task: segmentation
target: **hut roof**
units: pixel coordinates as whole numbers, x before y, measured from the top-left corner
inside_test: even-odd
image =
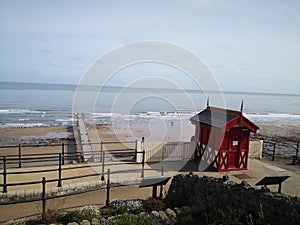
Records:
[[[206,124],[206,125],[228,129],[238,124],[243,125],[249,129],[253,132],[257,132],[255,131],[260,128],[256,125],[247,118],[245,117],[241,111],[237,111],[219,108],[208,106],[207,108],[191,118],[190,119],[190,120],[193,124],[198,123]]]

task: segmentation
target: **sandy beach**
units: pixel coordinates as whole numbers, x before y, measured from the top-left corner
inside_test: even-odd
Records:
[[[74,143],[73,130],[69,127],[58,126],[56,127],[43,127],[21,128],[6,128],[0,129],[0,145],[3,146],[8,145],[29,144],[53,144],[70,143]],[[141,124],[138,126],[132,127],[131,131],[122,127],[116,127],[100,125],[96,127],[99,136],[103,141],[108,142],[139,141],[144,137],[146,141],[154,137],[149,133],[149,124]],[[295,144],[300,141],[300,126],[282,125],[283,126],[267,125],[259,125],[260,128],[257,134],[251,135],[255,139],[262,139],[266,141],[282,143],[288,143]],[[62,150],[60,146],[55,147],[51,146],[52,147],[42,147],[38,148],[34,147],[28,147],[23,149],[23,152],[28,154],[45,152],[50,153],[58,153]],[[8,149],[0,149],[0,156],[11,154],[18,154],[18,148],[12,148]],[[185,128],[182,133],[188,138],[193,134],[193,129],[192,131]],[[111,145],[107,145],[107,149],[114,149],[116,146]],[[71,152],[76,151],[70,147],[67,151]],[[172,132],[169,134],[165,134],[165,136],[172,136]],[[116,145],[119,149],[122,145]],[[154,129],[159,130],[159,126]]]
[[[0,146],[17,146],[20,144],[23,145],[22,150],[22,154],[27,154],[50,153],[61,153],[61,146],[58,146],[62,143],[74,143],[74,140],[72,130],[68,127],[60,126],[62,127],[43,127],[21,128],[6,128],[0,129]],[[18,147],[13,148],[0,148],[0,156],[11,155],[18,155]],[[57,146],[50,146],[36,147],[37,146],[24,147],[27,145],[40,145],[45,145],[49,144],[54,145],[59,145]],[[67,152],[73,152],[75,151],[74,147],[69,146],[64,150]]]

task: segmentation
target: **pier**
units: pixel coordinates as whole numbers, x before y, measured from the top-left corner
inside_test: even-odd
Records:
[[[79,146],[81,147],[81,151],[84,161],[86,162],[92,159],[93,157],[93,151],[89,137],[88,132],[84,119],[84,115],[80,113],[76,115],[77,125],[77,131],[79,135],[78,137],[79,137],[76,141],[78,145]]]
[[[85,121],[85,115],[81,113],[80,113],[76,115],[77,126],[74,130],[74,135],[77,130],[78,134],[78,138],[76,138],[77,145],[81,147],[81,153],[85,162],[99,162],[100,160],[99,156],[97,157],[95,153],[95,151],[99,151],[100,147],[99,143],[101,143],[101,141],[98,135],[97,131],[95,127],[88,127],[88,126]]]

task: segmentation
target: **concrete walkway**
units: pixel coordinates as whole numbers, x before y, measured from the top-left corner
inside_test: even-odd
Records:
[[[90,143],[91,143],[88,133],[88,130],[85,123],[83,114],[78,114],[77,116],[77,120],[79,136],[79,142],[81,143],[77,143],[80,147],[81,145],[82,155],[83,157],[85,162],[89,161],[93,156],[93,151],[92,147]]]

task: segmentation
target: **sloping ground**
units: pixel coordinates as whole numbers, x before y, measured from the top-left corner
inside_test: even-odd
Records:
[[[265,224],[277,225],[287,224],[300,224],[300,199],[296,197],[292,197],[276,193],[272,193],[265,190],[258,190],[251,187],[244,183],[240,184],[234,183],[224,178],[199,177],[195,175],[176,175],[173,179],[165,200],[169,207],[180,207],[185,205],[191,207],[191,216],[193,220],[192,224]]]

